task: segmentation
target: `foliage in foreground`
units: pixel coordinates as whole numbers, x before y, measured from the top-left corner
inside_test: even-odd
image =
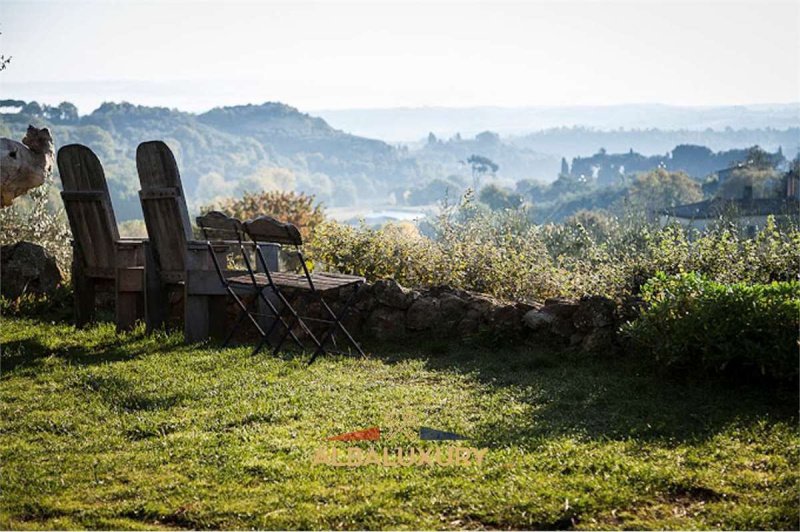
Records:
[[[308,368],[300,359],[250,355],[248,347],[220,350],[182,344],[179,336],[116,335],[110,323],[87,330],[5,318],[1,329],[3,378],[0,394],[1,527],[6,528],[74,528],[449,529],[480,528],[797,529],[800,446],[796,416],[797,388],[753,390],[661,381],[630,360],[594,360],[523,348],[485,353],[475,348],[433,355],[423,346],[396,351],[384,349],[365,360],[325,357]],[[483,468],[335,468],[311,464],[313,452],[329,435],[376,425],[384,427],[404,419],[470,436],[469,445],[490,448]],[[443,445],[387,435],[377,446]]]
[[[296,192],[275,190],[256,193],[246,192],[243,197],[238,199],[230,198],[224,199],[212,204],[201,207],[201,212],[205,213],[214,210],[220,211],[231,217],[244,221],[264,215],[270,216],[281,221],[291,223],[299,228],[304,237],[308,237],[313,231],[324,219],[324,212],[322,206],[315,202],[314,196]]]
[[[591,293],[621,298],[638,295],[641,285],[660,271],[668,273],[699,272],[716,281],[727,283],[764,283],[797,279],[800,272],[800,231],[795,227],[777,227],[772,219],[755,237],[745,236],[735,225],[723,222],[702,234],[678,226],[656,227],[635,219],[617,219],[584,212],[562,224],[534,225],[522,210],[491,212],[483,210],[468,197],[458,208],[447,208],[429,227],[430,239],[408,225],[390,225],[377,229],[364,226],[357,228],[332,222],[321,223],[313,239],[314,258],[329,267],[373,279],[391,277],[408,286],[428,286],[440,284],[488,293],[510,299],[541,299],[553,296],[577,297]]]
[[[27,241],[41,245],[55,257],[62,272],[68,275],[72,252],[70,243],[71,233],[63,205],[52,179],[47,179],[44,184],[33,189],[25,195],[16,199],[13,205],[0,210],[0,244],[4,245]]]
[[[221,210],[242,220],[265,214],[297,224],[310,244],[309,250],[318,267],[362,275],[371,280],[390,277],[409,287],[447,285],[516,300],[539,299],[554,296],[579,297],[590,293],[621,299],[638,295],[641,285],[660,271],[670,274],[697,272],[722,283],[764,283],[795,280],[800,276],[800,231],[797,224],[779,227],[771,218],[755,237],[747,236],[732,223],[722,220],[708,232],[700,233],[676,226],[661,228],[645,223],[641,217],[617,218],[598,211],[582,211],[560,224],[535,225],[524,208],[491,212],[467,195],[459,206],[445,206],[439,216],[416,227],[410,224],[389,224],[381,228],[347,226],[324,218],[324,210],[308,195],[277,191],[246,195],[240,200],[227,200],[203,208]],[[36,189],[18,205],[0,212],[2,244],[25,239],[42,245],[55,256],[66,275],[71,256],[69,229],[57,191],[53,187]],[[122,234],[143,236],[142,222],[123,226]]]
[[[697,274],[690,273],[676,276],[659,275],[647,282],[642,291],[645,308],[639,317],[626,330],[643,351],[652,353],[663,366],[685,370],[699,369],[710,372],[732,371],[752,373],[754,368],[763,374],[782,379],[796,378],[798,374],[797,335],[800,328],[800,285],[798,281],[766,284],[724,284],[708,280]]]

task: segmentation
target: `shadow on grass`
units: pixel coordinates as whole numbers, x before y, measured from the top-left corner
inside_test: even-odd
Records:
[[[139,330],[120,337],[93,342],[89,345],[70,344],[53,347],[44,342],[36,333],[32,332],[24,338],[2,343],[0,347],[0,356],[1,366],[4,373],[12,371],[19,367],[33,365],[48,357],[55,357],[68,361],[72,364],[87,365],[100,364],[134,359],[146,353],[164,352],[173,349],[179,345],[174,339],[159,343],[146,341],[147,337],[143,331]],[[79,334],[85,331],[75,331]]]
[[[650,361],[633,355],[590,356],[555,347],[520,346],[505,348],[447,346],[438,341],[412,351],[406,346],[381,346],[374,356],[390,364],[411,358],[423,359],[430,370],[465,373],[492,391],[503,390],[528,407],[523,413],[503,417],[491,416],[470,435],[473,444],[490,447],[501,447],[512,444],[524,447],[534,447],[555,436],[571,436],[590,439],[656,441],[671,444],[708,439],[731,425],[746,426],[757,423],[797,423],[798,383],[747,383],[705,379],[699,376],[666,374]]]
[[[708,439],[733,424],[745,426],[759,423],[797,422],[798,387],[796,382],[782,385],[760,383],[747,385],[712,381],[691,375],[679,376],[665,374],[645,358],[632,355],[591,356],[574,353],[557,346],[518,345],[499,347],[414,340],[411,345],[371,344],[370,357],[391,365],[411,359],[422,360],[431,371],[454,372],[466,375],[491,393],[501,391],[523,406],[522,410],[503,417],[489,413],[470,435],[473,444],[497,448],[509,445],[534,447],[555,436],[570,436],[593,439],[657,441],[669,443]],[[116,335],[103,331],[71,331],[77,336],[52,347],[35,328],[2,345],[2,368],[6,373],[22,366],[34,366],[44,358],[54,356],[76,364],[87,365],[129,360],[146,354],[199,347],[182,345],[179,333],[153,339],[140,328],[131,334]],[[307,361],[311,353],[282,351],[279,356],[284,361]],[[257,356],[272,356],[267,348]]]
[[[182,328],[173,324],[151,334],[145,333],[144,324],[139,323],[134,330],[126,333],[118,333],[101,328],[114,328],[112,319],[97,320],[85,328],[76,328],[68,322],[44,322],[42,330],[37,330],[36,318],[12,316],[12,319],[23,319],[32,325],[25,331],[22,338],[0,342],[0,369],[4,372],[10,372],[19,367],[33,365],[48,357],[56,357],[74,364],[89,365],[130,360],[145,354],[162,353],[178,349],[192,350],[209,348],[215,350],[225,349],[220,339],[211,339],[193,344],[184,344]],[[275,357],[288,362],[298,360],[302,363],[307,363],[314,352],[310,350],[301,351],[290,345],[294,348],[281,350]],[[243,341],[236,341],[226,347],[254,350],[257,336]],[[52,334],[51,325],[61,325],[62,338],[48,342],[47,334]],[[273,349],[266,344],[256,356],[273,356]]]

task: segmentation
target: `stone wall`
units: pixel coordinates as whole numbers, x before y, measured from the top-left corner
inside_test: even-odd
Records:
[[[443,287],[420,290],[414,290],[402,287],[392,280],[382,280],[362,288],[356,301],[354,315],[362,331],[371,336],[382,339],[396,339],[414,335],[434,334],[439,337],[457,338],[471,335],[488,330],[510,333],[519,332],[524,327],[523,316],[535,307],[522,303],[515,303],[499,300],[486,295]]]
[[[616,331],[620,322],[613,301],[600,297],[587,297],[579,300],[549,299],[542,303],[526,303],[506,301],[483,294],[450,288],[445,286],[418,290],[408,289],[391,280],[381,280],[374,283],[366,283],[358,292],[344,324],[357,336],[385,341],[396,341],[427,337],[457,341],[485,332],[496,338],[556,342],[588,352],[609,352],[617,347]],[[15,298],[24,292],[49,293],[61,282],[60,273],[51,255],[35,244],[22,242],[11,246],[2,246],[2,289],[4,297]],[[329,318],[325,310],[307,291],[291,292],[287,290],[286,295],[301,315]],[[179,328],[182,317],[182,292],[178,289],[169,292],[169,323]],[[347,288],[332,296],[326,293],[326,299],[335,308],[353,295],[352,288]],[[231,327],[239,314],[239,308],[229,300],[225,328]],[[256,340],[255,331],[250,327],[242,327],[236,338],[243,341]],[[307,322],[314,332],[322,332],[327,326],[320,323]],[[113,291],[105,294],[107,307],[113,310]],[[244,297],[249,304],[253,297]]]
[[[603,353],[614,351],[619,347],[617,332],[621,320],[618,316],[616,306],[612,300],[599,296],[589,296],[576,300],[556,298],[546,300],[543,306],[524,315],[523,320],[531,336],[550,336],[559,338],[565,343],[586,352]]]
[[[579,300],[549,299],[542,303],[525,303],[505,301],[487,295],[444,287],[416,290],[403,287],[392,280],[381,280],[364,286],[357,295],[345,325],[356,334],[380,340],[396,340],[429,336],[456,341],[480,333],[489,333],[494,336],[554,342],[588,352],[609,352],[615,350],[617,345],[616,331],[619,325],[614,301],[598,296],[586,297]],[[343,291],[335,300],[347,298],[353,292]],[[321,309],[307,307],[303,309],[313,315]],[[295,304],[303,306],[296,298]]]

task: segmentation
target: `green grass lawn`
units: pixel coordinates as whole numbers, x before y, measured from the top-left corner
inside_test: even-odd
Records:
[[[1,488],[0,528],[323,528],[346,529],[403,528],[670,528],[797,529],[798,523],[800,435],[797,424],[798,390],[769,387],[758,389],[673,380],[634,360],[601,360],[534,347],[502,348],[426,346],[374,347],[369,359],[326,357],[307,368],[302,357],[250,356],[248,347],[218,350],[204,346],[182,346],[177,335],[116,335],[108,323],[81,332],[67,325],[8,318],[2,320]],[[376,426],[393,429],[407,422],[464,434],[471,439],[461,444],[490,450],[481,466],[335,467],[313,463],[312,456],[329,435]],[[436,449],[447,442],[421,442],[405,433],[377,442],[332,445],[381,449],[408,446]]]

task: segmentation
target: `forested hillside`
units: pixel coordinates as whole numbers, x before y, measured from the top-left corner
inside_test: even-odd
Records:
[[[622,153],[632,149],[642,154],[652,155],[665,154],[680,145],[692,145],[706,147],[716,152],[742,148],[757,145],[769,151],[776,151],[780,146],[788,158],[792,158],[800,149],[800,117],[795,115],[794,121],[785,127],[732,128],[727,127],[696,129],[660,129],[651,127],[639,129],[605,129],[582,127],[562,127],[547,129],[509,138],[510,142],[521,147],[534,148],[543,152],[561,154],[569,159],[595,152],[602,147],[612,153]],[[787,119],[783,118],[772,123],[785,123]]]
[[[441,200],[445,194],[457,195],[473,182],[474,166],[467,162],[472,155],[488,158],[499,168],[487,176],[498,185],[511,188],[519,181],[553,182],[565,169],[562,156],[573,163],[565,171],[574,176],[597,174],[603,184],[615,184],[618,174],[646,171],[661,166],[684,171],[698,179],[742,158],[746,148],[755,144],[774,151],[782,146],[788,159],[796,154],[800,128],[688,132],[684,131],[600,131],[577,128],[556,129],[508,139],[488,130],[471,137],[457,134],[446,140],[429,133],[427,140],[413,146],[395,145],[346,133],[317,118],[280,102],[217,108],[199,115],[161,107],[147,107],[124,103],[105,103],[88,115],[80,116],[75,106],[67,102],[54,106],[16,100],[0,100],[0,135],[21,139],[28,124],[51,127],[57,147],[72,143],[86,144],[96,152],[105,168],[119,221],[140,218],[135,150],[141,141],[164,139],[176,154],[191,209],[223,197],[240,197],[244,192],[277,189],[303,191],[330,206],[370,206],[390,204],[423,205]],[[674,146],[693,140],[708,140],[710,149],[704,145]],[[715,154],[723,146],[730,151]]]
[[[141,141],[156,139],[165,140],[175,152],[190,203],[197,204],[222,196],[239,195],[245,191],[275,188],[304,190],[329,203],[346,205],[383,196],[390,183],[399,181],[413,183],[420,178],[415,161],[401,150],[380,141],[361,138],[333,129],[321,119],[311,117],[283,104],[275,103],[215,109],[200,116],[164,108],[136,106],[128,103],[106,103],[90,114],[80,117],[70,103],[55,107],[42,106],[34,102],[4,101],[0,105],[7,112],[0,115],[0,135],[21,138],[28,123],[51,127],[58,147],[71,143],[81,143],[93,148],[104,165],[120,220],[139,217],[137,191],[139,186],[135,166],[135,149]]]

